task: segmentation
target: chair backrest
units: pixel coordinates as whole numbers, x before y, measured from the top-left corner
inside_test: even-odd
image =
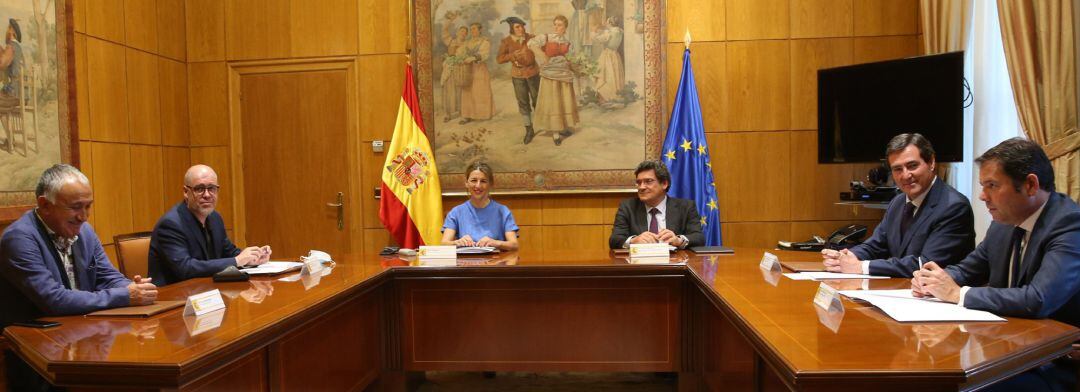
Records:
[[[114,244],[116,248],[119,267],[120,272],[129,278],[138,275],[144,278],[148,275],[148,259],[151,236],[152,232],[139,232],[128,234],[118,235],[114,237]]]

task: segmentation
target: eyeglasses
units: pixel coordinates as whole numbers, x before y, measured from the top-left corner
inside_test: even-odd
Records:
[[[217,185],[199,185],[194,187],[186,186],[184,187],[194,192],[194,193],[198,195],[202,195],[207,193],[216,195],[219,191],[221,187]]]

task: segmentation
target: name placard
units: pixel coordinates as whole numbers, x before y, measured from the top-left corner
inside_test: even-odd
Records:
[[[813,301],[815,305],[827,311],[831,310],[836,311],[843,311],[843,305],[838,290],[823,282],[819,286]]]
[[[416,256],[422,259],[456,259],[457,255],[456,250],[456,246],[450,245],[444,246],[420,246]]]
[[[670,245],[666,243],[646,243],[644,244],[630,244],[629,253],[631,258],[644,257],[669,257],[669,251]]]
[[[216,310],[225,309],[225,304],[218,288],[213,290],[193,295],[188,297],[183,315],[191,315],[200,316]]]
[[[760,268],[769,271],[774,271],[781,272],[782,268],[780,263],[778,257],[768,252],[764,252],[763,256],[759,265]]]

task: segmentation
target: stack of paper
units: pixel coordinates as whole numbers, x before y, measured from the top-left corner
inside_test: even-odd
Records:
[[[829,272],[800,272],[798,273],[784,273],[785,276],[793,280],[812,280],[817,281],[826,280],[849,279],[886,279],[889,277],[881,276],[876,276],[860,274],[839,273]]]
[[[244,268],[239,271],[252,275],[273,275],[300,269],[304,263],[297,262],[281,261],[269,261],[254,268]]]
[[[480,254],[485,254],[498,253],[497,248],[493,247],[459,247],[455,250],[457,254],[471,255]]]
[[[864,300],[877,307],[897,321],[902,322],[991,321],[1004,321],[1006,320],[989,312],[969,309],[934,298],[915,298],[909,289],[900,289],[898,290],[848,290],[840,291],[840,294],[851,298]]]

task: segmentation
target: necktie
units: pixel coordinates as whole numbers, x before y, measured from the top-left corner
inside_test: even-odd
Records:
[[[903,209],[901,221],[901,237],[905,236],[909,227],[913,223],[916,210],[916,206],[911,202],[907,202]]]
[[[659,231],[659,227],[657,218],[657,214],[659,214],[659,209],[654,207],[649,211],[650,215],[649,231],[657,235]]]
[[[79,290],[79,286],[76,278],[72,247],[77,238],[66,238],[55,235],[51,235],[51,238],[56,249],[61,257],[61,262],[63,265],[65,274],[68,279],[69,289]]]
[[[1009,264],[1010,268],[1009,283],[1008,287],[1014,287],[1018,286],[1020,276],[1022,257],[1022,241],[1026,233],[1024,229],[1016,226],[1012,238],[1012,250]]]

